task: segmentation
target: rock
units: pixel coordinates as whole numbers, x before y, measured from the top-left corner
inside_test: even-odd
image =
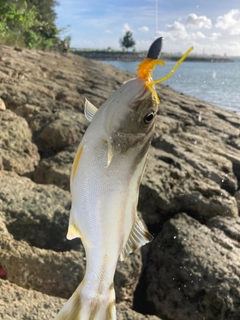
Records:
[[[19,115],[26,118],[32,131],[35,143],[36,143],[41,153],[44,154],[44,153],[48,155],[55,154],[59,151],[81,141],[82,136],[87,126],[87,121],[83,114],[69,109],[61,110],[55,110],[52,112],[48,109],[34,106],[30,105],[25,105],[15,109],[15,112]]]
[[[47,294],[64,298],[69,298],[80,282],[85,270],[85,257],[83,249],[79,244],[79,251],[70,250],[70,251],[57,252],[53,250],[40,249],[30,245],[23,241],[14,240],[11,235],[0,235],[0,243],[1,249],[0,264],[7,273],[7,280],[25,289],[32,289]]]
[[[130,309],[126,308],[124,304],[121,304],[117,305],[117,319],[120,320],[135,320],[133,319],[140,320],[161,320],[161,319],[155,316],[151,315],[144,315],[137,313]]]
[[[37,291],[23,289],[9,282],[0,279],[0,318],[6,320],[11,320],[15,319],[22,320],[40,320],[38,319],[47,320],[53,319],[63,304],[65,300],[57,297],[52,297]]]
[[[52,185],[38,185],[27,178],[20,177],[13,173],[1,172],[0,177],[1,192],[0,199],[0,230],[3,230],[0,234],[0,264],[7,273],[7,279],[11,282],[25,288],[31,288],[47,294],[67,298],[69,298],[81,281],[85,272],[85,255],[83,247],[79,239],[70,241],[66,239],[70,205],[70,193]],[[126,305],[131,306],[133,301],[133,293],[136,287],[141,271],[141,259],[140,250],[118,264],[115,277],[116,297],[116,302],[125,302]],[[1,227],[2,223],[6,225]]]
[[[235,195],[235,199],[236,199],[239,212],[240,215],[240,190],[238,190]]]
[[[53,184],[65,190],[70,190],[70,177],[72,165],[77,150],[78,144],[77,144],[57,153],[57,154],[47,158],[42,159],[39,164],[35,171],[33,176],[33,180],[37,183],[48,184]]]
[[[109,95],[121,85],[121,83],[132,76],[129,72],[120,71],[112,67],[92,60],[79,57],[70,53],[66,56],[53,52],[47,52],[23,50],[17,53],[13,48],[5,46],[1,46],[0,52],[2,57],[0,64],[2,83],[1,81],[0,95],[5,102],[7,108],[13,110],[26,104],[37,106],[46,106],[51,110],[61,107],[67,108],[72,107],[76,110],[83,111],[84,99],[87,98],[96,106],[100,106]]]
[[[57,297],[49,296],[40,292],[31,290],[27,290],[19,287],[7,281],[0,280],[0,318],[6,320],[10,320],[14,319],[21,320],[52,320],[64,304],[66,300]],[[118,320],[162,320],[154,316],[144,316],[133,311],[122,304],[117,306],[117,316]]]
[[[67,241],[66,234],[68,223],[69,211],[71,204],[70,194],[67,192],[53,185],[37,185],[27,178],[20,177],[14,173],[10,174],[1,170],[0,175],[1,194],[0,201],[0,211],[3,215],[2,218],[9,232],[13,235],[14,239],[26,241],[29,245],[44,249],[52,249],[56,251],[64,251],[74,249],[73,242]]]
[[[160,109],[160,115],[157,120],[156,132],[152,143],[153,147],[150,152],[145,173],[140,191],[139,211],[143,212],[146,223],[154,225],[166,221],[171,215],[182,211],[187,212],[203,220],[208,219],[216,215],[223,215],[236,216],[238,212],[236,201],[233,197],[238,188],[240,163],[237,162],[240,157],[240,149],[234,149],[237,156],[233,156],[233,147],[225,142],[231,135],[236,138],[239,133],[232,121],[227,122],[225,127],[222,122],[218,128],[215,123],[223,121],[216,118],[215,109],[206,104],[201,109],[205,116],[199,123],[197,116],[199,112],[195,99],[182,96],[181,100],[175,107],[175,115],[173,112],[172,97],[166,101],[162,98],[163,105]],[[194,102],[189,107],[191,114],[186,112],[188,99]],[[159,92],[160,97],[166,92]],[[222,128],[222,134],[217,132]],[[213,118],[211,122],[207,119]]]
[[[240,307],[239,303],[240,299],[240,278],[238,270],[240,266],[239,255],[240,254],[239,243],[240,222],[239,218],[231,218],[217,217],[209,220],[208,227],[201,224],[196,220],[185,214],[179,214],[165,223],[161,232],[153,242],[149,254],[149,265],[147,268],[147,279],[148,287],[147,292],[148,300],[153,303],[156,311],[156,315],[169,319],[188,320],[212,319],[225,320],[237,320],[239,317]]]
[[[59,111],[55,119],[46,126],[43,129],[39,134],[39,139],[42,151],[50,152],[50,154],[52,149],[56,153],[57,150],[61,150],[72,145],[76,143],[80,143],[82,136],[85,131],[87,122],[83,115],[76,112],[63,111]]]
[[[17,116],[9,110],[1,111],[0,109],[0,129],[1,133],[0,146],[0,169],[3,170],[13,171],[21,175],[28,174],[33,172],[38,163],[40,158],[37,147],[32,141],[32,135],[27,123],[25,119]]]
[[[139,209],[143,214],[146,223],[151,225],[160,224],[173,214],[183,211],[189,212],[192,215],[201,220],[205,220],[217,215],[237,216],[238,214],[236,199],[219,185],[203,175],[199,170],[195,168],[184,159],[184,152],[181,156],[174,155],[175,151],[163,151],[168,149],[164,146],[161,150],[155,149],[151,149],[148,159],[146,171],[140,188]],[[191,160],[194,161],[194,153]],[[201,165],[204,166],[203,162],[204,158]],[[201,160],[199,158],[199,165]]]

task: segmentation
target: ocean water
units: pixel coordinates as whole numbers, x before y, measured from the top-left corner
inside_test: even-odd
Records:
[[[171,78],[162,83],[172,88],[187,95],[192,96],[215,105],[224,109],[230,110],[235,112],[240,113],[240,59],[232,63],[204,62],[183,62],[179,67]],[[101,61],[101,62],[112,65],[117,68],[129,71],[135,73],[139,62],[111,61]],[[158,79],[169,73],[175,64],[175,62],[167,61],[165,67],[157,66],[153,74],[153,79]]]

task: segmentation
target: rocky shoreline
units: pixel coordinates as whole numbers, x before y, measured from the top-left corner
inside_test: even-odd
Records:
[[[238,320],[240,312],[240,218],[240,115],[232,113],[159,85],[157,89],[161,102],[154,136],[143,181],[141,186],[138,209],[155,238],[152,242],[118,265],[115,278],[118,320],[136,319],[163,320]],[[85,263],[84,250],[79,240],[69,241],[65,239],[71,202],[69,190],[69,177],[72,163],[78,144],[88,125],[83,113],[85,97],[98,107],[126,80],[132,78],[132,74],[101,63],[71,54],[65,56],[55,53],[25,50],[17,51],[10,47],[0,46],[0,132],[0,314],[0,319],[16,319],[21,320],[52,319],[83,278]]]
[[[147,53],[127,52],[118,53],[106,52],[97,52],[80,51],[76,50],[76,51],[73,50],[72,52],[80,56],[96,60],[105,61],[103,60],[110,61],[140,61],[145,58],[146,54]],[[197,62],[229,62],[235,62],[232,59],[224,57],[208,56],[204,56],[190,55],[184,60],[186,61]],[[181,57],[182,56],[177,56],[165,54],[161,54],[161,59],[165,61],[178,61]]]

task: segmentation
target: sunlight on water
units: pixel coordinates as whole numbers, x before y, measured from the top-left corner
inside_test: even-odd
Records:
[[[240,61],[236,61],[235,63],[222,63],[200,62],[183,62],[172,77],[163,83],[180,92],[197,98],[204,101],[211,103],[224,109],[235,111],[240,113],[240,92],[239,88],[240,78]],[[139,62],[111,61],[101,61],[104,63],[112,65],[120,69],[126,70],[135,73]],[[153,73],[154,79],[160,78],[170,72],[176,62],[168,61],[166,63],[166,67],[160,67],[155,69]]]

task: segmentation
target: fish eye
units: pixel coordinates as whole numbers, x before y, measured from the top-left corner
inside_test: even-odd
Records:
[[[153,119],[155,114],[151,109],[151,111],[147,113],[144,117],[143,121],[145,122],[143,123],[149,124]]]

